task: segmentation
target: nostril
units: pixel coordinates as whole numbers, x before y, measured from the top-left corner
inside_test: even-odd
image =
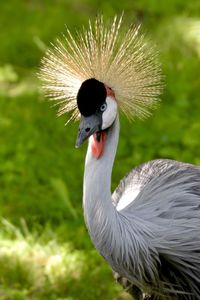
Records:
[[[90,130],[90,128],[88,127],[84,129],[86,130],[84,131],[89,132]]]

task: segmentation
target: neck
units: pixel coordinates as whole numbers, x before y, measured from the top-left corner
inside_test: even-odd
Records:
[[[130,215],[126,212],[118,212],[112,204],[111,193],[111,175],[118,142],[119,128],[119,119],[117,117],[113,125],[108,131],[104,152],[100,159],[96,159],[93,155],[91,149],[91,139],[89,142],[85,165],[84,182],[84,189],[83,202],[85,219],[91,239],[98,250],[101,254],[107,260],[114,270],[128,278],[129,280],[138,284],[142,281],[145,265],[140,264],[141,261],[145,262],[148,256],[149,262],[147,265],[153,264],[150,270],[155,269],[157,258],[155,254],[155,250],[152,251],[149,241],[149,236],[153,236],[144,220],[142,221],[135,215]],[[154,280],[154,275],[151,271],[148,275]]]
[[[85,165],[84,182],[84,193],[83,198],[84,214],[86,223],[92,240],[95,245],[103,256],[107,243],[110,243],[110,239],[112,238],[112,228],[114,228],[116,220],[116,211],[112,203],[111,196],[111,179],[112,169],[116,152],[118,142],[119,130],[119,121],[118,116],[109,130],[107,134],[106,142],[103,155],[97,160],[93,155],[91,149],[91,139],[89,142]]]

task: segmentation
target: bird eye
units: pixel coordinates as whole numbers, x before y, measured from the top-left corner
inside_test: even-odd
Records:
[[[107,104],[105,103],[101,105],[100,110],[101,112],[102,110],[102,112],[106,110],[107,106]]]

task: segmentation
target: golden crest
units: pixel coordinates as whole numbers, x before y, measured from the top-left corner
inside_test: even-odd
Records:
[[[60,39],[52,48],[48,50],[42,61],[40,76],[43,82],[43,86],[49,98],[53,100],[57,100],[61,105],[58,113],[72,112],[72,119],[79,119],[79,113],[76,102],[76,97],[81,84],[87,79],[94,78],[102,82],[113,90],[119,107],[129,118],[142,118],[149,115],[149,109],[154,107],[158,101],[162,88],[162,77],[160,65],[157,60],[157,52],[145,40],[143,35],[139,33],[139,27],[131,27],[128,29],[122,27],[122,17],[115,17],[111,23],[107,26],[104,22],[103,16],[98,16],[93,24],[90,20],[88,29],[83,28],[73,36],[69,30],[61,43]]]

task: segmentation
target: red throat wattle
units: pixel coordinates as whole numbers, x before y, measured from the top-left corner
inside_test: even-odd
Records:
[[[106,141],[106,135],[107,135],[106,131],[99,131],[101,132],[97,132],[93,134],[92,139],[91,148],[93,156],[97,159],[98,159],[103,155],[105,143]]]

